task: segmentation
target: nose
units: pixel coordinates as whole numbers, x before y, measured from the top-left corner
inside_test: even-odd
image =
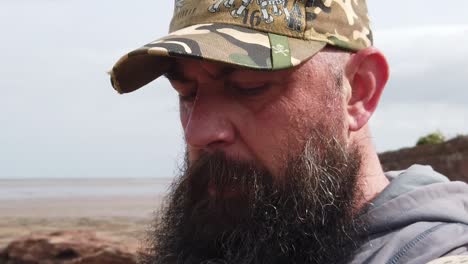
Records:
[[[230,113],[228,104],[219,96],[211,94],[204,94],[198,93],[193,105],[184,130],[186,143],[192,148],[201,149],[211,152],[225,148],[234,143],[236,134],[234,126],[229,117]]]

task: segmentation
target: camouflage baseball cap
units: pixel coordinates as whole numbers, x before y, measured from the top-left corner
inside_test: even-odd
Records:
[[[372,36],[369,23],[366,0],[175,0],[175,8],[168,35],[131,52],[121,58],[110,72],[113,87],[120,93],[128,93],[140,88],[164,74],[170,69],[174,57],[183,57],[196,58],[259,70],[277,70],[290,68],[302,63],[324,48],[327,44],[347,50],[356,51],[372,45]]]

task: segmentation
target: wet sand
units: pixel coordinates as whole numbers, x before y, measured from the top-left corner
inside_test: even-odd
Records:
[[[8,182],[8,185],[0,179],[0,249],[16,239],[34,232],[44,232],[70,230],[92,230],[101,235],[129,245],[138,246],[156,213],[160,207],[164,192],[160,189],[152,194],[148,191],[139,193],[140,185],[149,186],[149,182],[136,183],[132,181],[133,185],[124,181],[117,183],[113,182],[115,186],[119,184],[119,188],[126,188],[120,196],[118,192],[95,195],[89,192],[85,195],[76,188],[77,192],[69,192],[68,194],[50,195],[35,195],[33,191],[21,197],[18,192],[11,194],[14,189],[20,185],[24,189],[26,182]],[[76,182],[68,181],[64,185],[76,186]],[[10,191],[10,195],[2,195],[2,189]],[[90,181],[86,185],[100,186],[94,182]],[[42,181],[41,188],[47,188]],[[38,184],[27,182],[29,186]],[[169,185],[164,181],[163,185]],[[158,182],[153,184],[162,185]]]

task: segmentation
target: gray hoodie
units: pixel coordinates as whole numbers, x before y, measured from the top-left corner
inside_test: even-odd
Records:
[[[414,165],[405,171],[391,172],[385,173],[391,183],[368,207],[363,216],[370,221],[370,238],[360,249],[351,263],[356,264],[368,263],[377,264],[418,264],[425,263],[443,256],[454,255],[468,255],[468,184],[461,182],[451,182],[444,176],[436,172],[429,166]]]

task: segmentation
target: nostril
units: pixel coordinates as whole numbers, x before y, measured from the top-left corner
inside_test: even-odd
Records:
[[[218,150],[224,146],[227,145],[227,142],[223,140],[220,140],[212,142],[211,143],[207,145],[207,149],[210,151],[214,152]]]

